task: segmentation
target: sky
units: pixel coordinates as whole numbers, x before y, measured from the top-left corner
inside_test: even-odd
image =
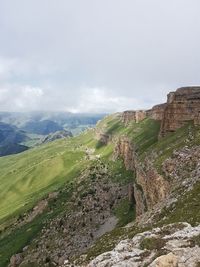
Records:
[[[138,109],[149,108],[155,104],[165,102],[167,93],[181,86],[200,85],[200,0],[65,0],[0,0],[0,111],[22,111],[45,110],[80,112],[113,112],[131,109]]]

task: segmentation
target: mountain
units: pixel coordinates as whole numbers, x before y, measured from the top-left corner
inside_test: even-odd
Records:
[[[41,141],[41,143],[46,143],[54,141],[58,139],[61,139],[71,137],[73,136],[71,132],[69,131],[64,130],[62,131],[58,131],[54,133],[51,133],[43,138]]]
[[[55,122],[50,120],[43,120],[41,121],[30,121],[25,124],[22,128],[25,131],[31,133],[42,135],[47,135],[51,133],[55,133],[55,132],[63,130],[64,129]]]
[[[20,143],[26,140],[27,138],[26,134],[22,131],[21,131],[15,127],[5,123],[0,122],[0,144],[5,143]]]
[[[106,114],[75,114],[68,112],[14,112],[16,113],[8,112],[0,112],[0,121],[17,127],[20,129],[28,131],[34,133],[43,132],[42,130],[45,126],[45,122],[51,122],[56,124],[53,128],[54,132],[56,127],[58,131],[64,128],[70,131],[74,134],[78,134],[89,127],[94,127],[98,120],[102,119]]]
[[[7,155],[19,153],[24,151],[28,149],[28,147],[20,144],[21,143],[28,140],[29,139],[23,131],[21,131],[15,127],[12,126],[8,124],[0,122],[0,156],[5,156]]]
[[[0,156],[5,156],[9,155],[16,154],[20,153],[28,149],[28,147],[26,146],[14,143],[8,143],[4,145],[0,145]]]
[[[41,145],[17,155],[0,158],[0,227],[1,231],[0,240],[0,266],[18,266],[22,267],[35,266],[87,266],[91,267],[114,266],[131,266],[136,267],[143,266],[188,266],[195,267],[199,265],[200,259],[200,211],[199,207],[200,199],[200,173],[199,169],[200,151],[200,87],[186,87],[170,93],[166,103],[156,106],[149,110],[131,110],[106,116],[96,126],[72,138],[57,140],[53,142]]]

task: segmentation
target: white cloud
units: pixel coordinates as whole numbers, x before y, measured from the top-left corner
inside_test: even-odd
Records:
[[[105,88],[82,88],[78,99],[78,103],[73,108],[73,106],[68,109],[69,111],[76,112],[95,112],[93,111],[100,112],[113,112],[122,111],[126,109],[139,109],[143,103],[140,103],[137,99],[123,96],[116,96],[113,94],[109,94],[107,89]]]
[[[181,86],[194,85],[200,84],[199,70],[200,66],[200,17],[198,13],[200,2],[196,0],[185,1],[181,0],[166,1],[154,0],[123,0],[80,0],[72,1],[62,0],[58,1],[22,0],[15,1],[11,0],[0,1],[0,105],[0,110],[5,109],[11,110],[18,109],[40,109],[86,111],[113,111],[125,109],[147,108],[166,99],[166,93]],[[27,86],[31,88],[40,88],[42,92],[35,90],[27,90]]]
[[[8,77],[10,76],[12,71],[16,69],[17,69],[16,59],[14,58],[6,58],[0,57],[0,80],[2,80],[6,78],[10,78]]]
[[[0,87],[0,104],[1,110],[8,111],[6,110],[15,111],[19,111],[36,110],[39,108],[41,100],[44,95],[43,89],[42,88],[27,86],[20,86],[22,87],[16,86],[5,86],[4,88]]]

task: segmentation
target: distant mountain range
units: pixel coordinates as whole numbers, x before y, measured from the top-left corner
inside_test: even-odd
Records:
[[[57,139],[68,137],[78,134],[82,131],[90,127],[94,127],[99,120],[103,118],[106,114],[74,114],[67,112],[30,112],[24,113],[0,112],[0,156],[19,153],[29,148],[42,143],[47,142],[53,141]]]
[[[0,121],[3,122],[13,125],[17,126],[18,128],[25,127],[27,123],[34,122],[43,121],[45,120],[52,121],[65,128],[73,128],[82,125],[94,125],[98,122],[97,121],[102,119],[106,114],[98,114],[82,113],[84,114],[76,113],[76,114],[68,112],[0,112]]]
[[[49,120],[44,120],[40,121],[30,121],[25,124],[22,128],[25,131],[29,133],[32,133],[42,135],[48,135],[48,134],[63,130],[63,127],[61,126],[57,123],[53,121]]]

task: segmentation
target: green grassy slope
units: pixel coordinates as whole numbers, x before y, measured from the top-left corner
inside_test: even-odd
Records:
[[[108,116],[97,125],[97,128],[102,129],[104,129],[104,132],[110,135],[115,137],[126,136],[132,141],[138,154],[140,155],[144,153],[147,149],[158,141],[158,136],[160,128],[160,122],[154,120],[149,118],[147,118],[142,121],[138,123],[130,123],[127,127],[123,124],[118,116],[114,114],[115,115]]]
[[[49,145],[38,147],[17,156],[8,157],[0,159],[0,167],[1,171],[0,182],[0,220],[10,215],[19,209],[27,205],[29,206],[39,198],[40,198],[50,191],[54,190],[59,187],[66,181],[73,178],[80,169],[79,161],[83,160],[84,154],[81,150],[74,150],[70,142],[67,143],[66,140],[62,140]]]

